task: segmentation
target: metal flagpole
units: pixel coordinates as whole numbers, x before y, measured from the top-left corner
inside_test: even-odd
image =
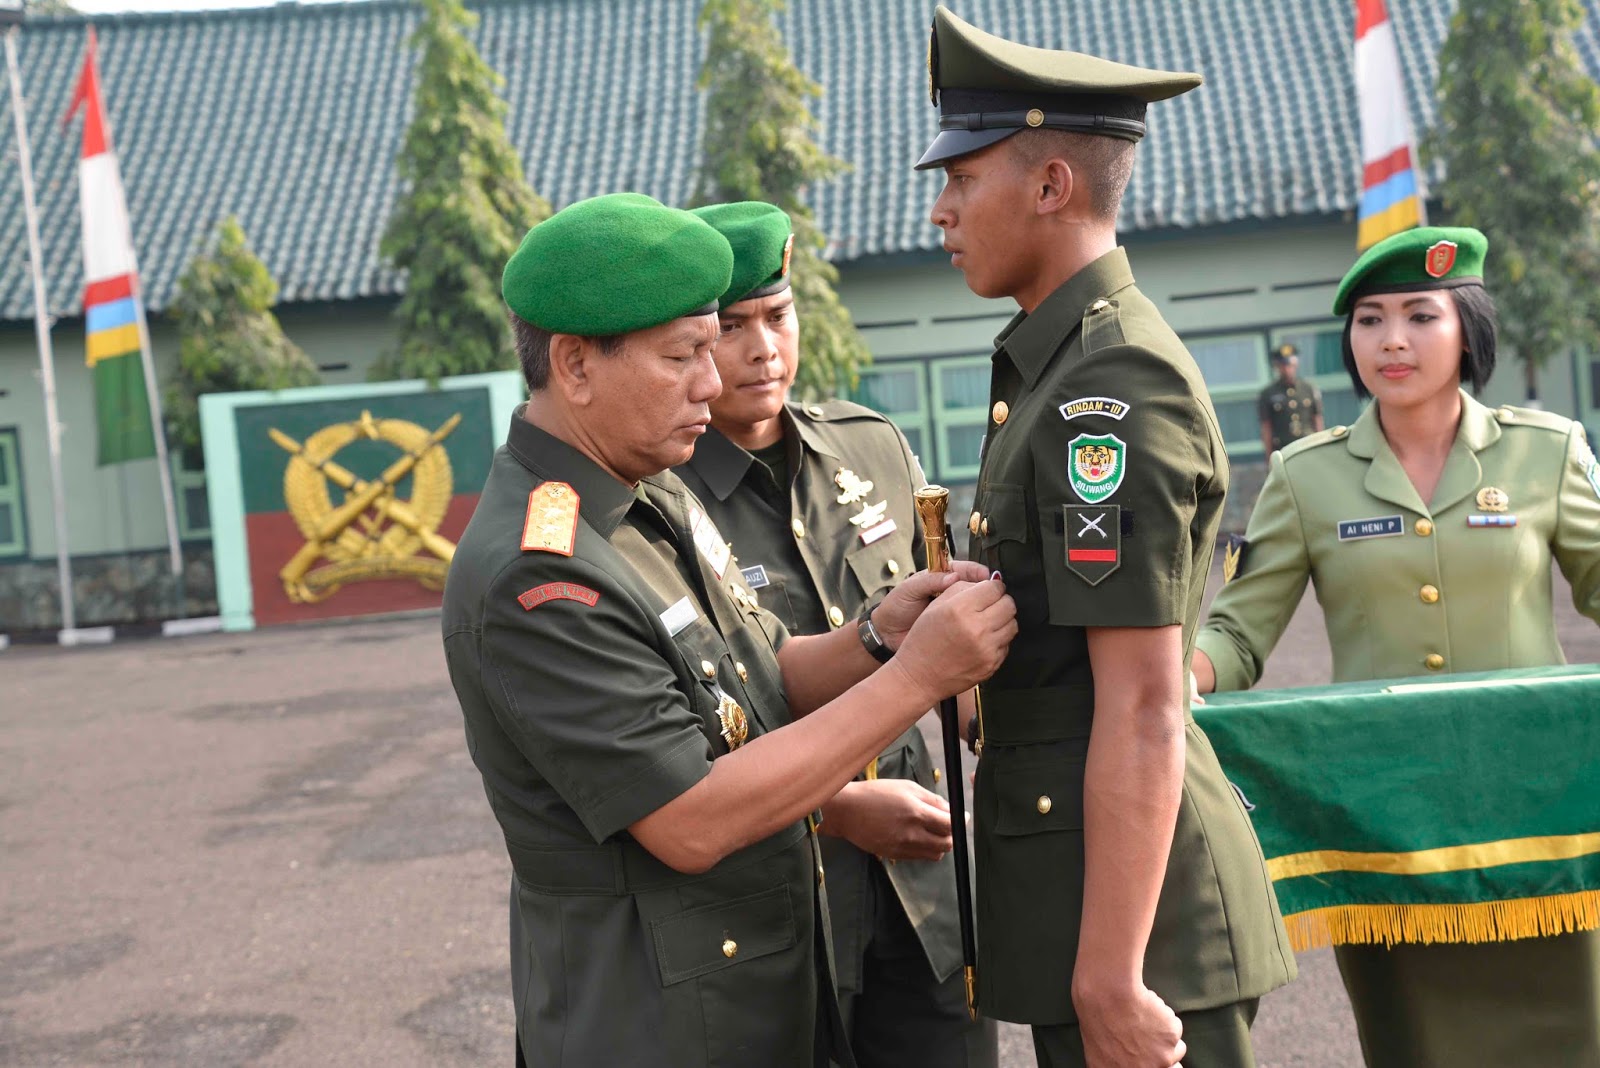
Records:
[[[63,631],[76,630],[61,461],[61,428],[58,414],[48,311],[41,248],[33,189],[33,181],[22,86],[17,57],[16,40],[21,27],[14,24],[3,30],[4,44],[16,132],[34,296],[34,318],[46,412],[48,453],[50,469]]]

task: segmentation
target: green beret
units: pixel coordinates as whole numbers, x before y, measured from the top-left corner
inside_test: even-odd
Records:
[[[1366,251],[1340,282],[1333,305],[1334,315],[1346,314],[1355,299],[1369,294],[1437,290],[1468,284],[1482,284],[1487,242],[1485,235],[1472,227],[1421,227],[1407,230],[1383,240]]]
[[[1136,141],[1144,137],[1146,105],[1183,94],[1202,83],[1199,74],[1141,68],[1075,52],[1028,46],[990,34],[966,22],[941,5],[935,11],[928,55],[930,96],[940,108],[940,132],[915,166],[925,170],[993,144],[1023,129],[1043,127]]]
[[[643,194],[619,192],[574,203],[532,228],[504,267],[501,292],[509,309],[523,320],[546,331],[592,337],[623,334],[656,326],[687,315],[714,312],[716,298],[726,290],[734,266],[730,244],[712,227],[689,212],[668,207]]]
[[[720,232],[733,250],[734,262],[731,282],[719,299],[719,307],[725,308],[744,300],[771,295],[787,287],[793,239],[792,223],[786,213],[775,205],[756,200],[699,207],[692,212]]]

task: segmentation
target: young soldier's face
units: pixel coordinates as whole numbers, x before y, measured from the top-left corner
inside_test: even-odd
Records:
[[[1413,406],[1459,388],[1463,335],[1459,312],[1448,291],[1435,291],[1381,294],[1360,298],[1352,312],[1350,343],[1359,375],[1369,392],[1382,404],[1392,408]]]
[[[1037,239],[1030,175],[1012,161],[1005,140],[954,160],[945,165],[946,183],[931,212],[931,221],[945,232],[943,246],[951,255],[951,264],[962,271],[969,288],[980,297],[993,298],[1011,296],[1023,290],[1034,273],[1030,242]]]
[[[766,296],[739,302],[719,313],[721,335],[715,346],[714,357],[723,386],[722,392],[711,404],[712,419],[718,427],[746,430],[777,417],[796,376],[798,361],[798,329],[792,291],[786,290]]]
[[[584,426],[607,468],[629,483],[686,462],[710,421],[709,403],[722,388],[711,353],[718,331],[715,315],[689,316],[625,336],[621,350],[609,356],[598,353],[585,363],[589,378]]]

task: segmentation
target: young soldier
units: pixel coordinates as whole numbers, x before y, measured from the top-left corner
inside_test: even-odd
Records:
[[[747,202],[706,207],[694,212],[721,232],[735,252],[732,282],[719,300],[721,333],[714,354],[724,390],[711,404],[712,424],[687,464],[675,469],[733,545],[745,582],[794,635],[865,626],[866,610],[915,569],[924,554],[912,493],[924,484],[921,470],[899,430],[880,414],[843,400],[807,405],[785,403],[799,364],[799,328],[788,273],[793,236],[788,215],[769,203]],[[824,808],[821,832],[842,1016],[859,1066],[992,1066],[996,1057],[993,1025],[974,1023],[967,1011],[961,963],[948,804],[936,791],[940,776],[915,725],[879,754]]]
[[[1282,344],[1274,351],[1270,359],[1276,378],[1258,395],[1258,413],[1265,458],[1287,445],[1324,428],[1321,393],[1315,383],[1298,379],[1299,356],[1292,344]]]
[[[578,202],[532,229],[506,267],[502,284],[531,398],[517,413],[450,568],[442,620],[447,665],[465,716],[467,740],[512,857],[516,939],[512,954],[519,1043],[528,1064],[543,1066],[760,1064],[813,1068],[831,1053],[849,1065],[826,965],[825,906],[809,816],[940,696],[971,686],[998,663],[1014,626],[1011,601],[972,564],[952,578],[916,574],[885,598],[871,616],[878,638],[896,653],[883,669],[852,631],[795,639],[754,601],[713,521],[666,469],[685,460],[703,431],[720,384],[712,358],[717,296],[727,290],[733,257],[726,241],[703,221],[632,193]]]
[[[1130,67],[1075,53],[1027,47],[981,32],[938,8],[930,57],[941,131],[917,167],[943,167],[948,180],[931,213],[954,263],[976,294],[1016,299],[1022,310],[1000,334],[993,357],[991,415],[970,527],[979,559],[1002,572],[1018,607],[1019,636],[1000,670],[980,688],[980,759],[975,800],[980,1009],[998,1018],[1032,1024],[1040,1065],[1208,1068],[1254,1064],[1248,1034],[1259,996],[1288,981],[1295,968],[1249,819],[1188,710],[1186,669],[1229,476],[1224,447],[1201,375],[1186,349],[1135,285],[1114,225],[1148,104],[1197,86],[1199,76]]]

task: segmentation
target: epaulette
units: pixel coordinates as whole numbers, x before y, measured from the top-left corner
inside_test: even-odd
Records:
[[[798,417],[803,416],[818,422],[838,422],[858,419],[878,421],[887,421],[887,417],[872,409],[850,401],[839,399],[827,400],[802,404],[790,403],[791,412]]]
[[[1086,356],[1097,351],[1123,345],[1126,340],[1120,316],[1120,306],[1115,299],[1099,298],[1089,305],[1083,315],[1081,329],[1082,349]]]
[[[1348,437],[1349,427],[1341,424],[1306,436],[1284,446],[1280,451],[1285,461],[1319,446],[1341,441]]]
[[[1574,423],[1572,419],[1543,410],[1516,406],[1505,405],[1494,410],[1494,418],[1503,428],[1515,426],[1535,427],[1565,435],[1571,431]]]

